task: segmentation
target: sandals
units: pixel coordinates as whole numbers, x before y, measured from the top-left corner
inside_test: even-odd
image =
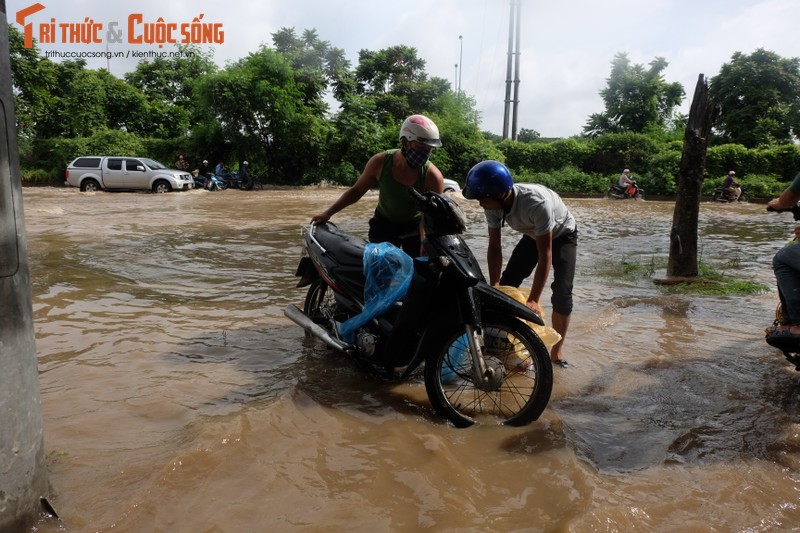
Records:
[[[800,352],[800,333],[791,333],[791,327],[800,327],[796,324],[778,326],[777,328],[766,334],[766,342],[770,345],[784,352],[796,353]]]

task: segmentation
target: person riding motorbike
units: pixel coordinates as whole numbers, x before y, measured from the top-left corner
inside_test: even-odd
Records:
[[[630,175],[630,169],[625,168],[616,183],[611,186],[609,193],[613,193],[615,197],[637,197],[637,186],[635,180]]]
[[[742,192],[741,186],[735,180],[736,172],[731,170],[727,175],[724,180],[722,185],[723,191],[730,201],[735,202],[737,201]]]
[[[204,188],[208,188],[210,181],[212,173],[208,160],[203,160],[198,172],[197,178],[200,185]]]
[[[630,177],[630,170],[627,168],[625,168],[619,178],[618,183],[619,188],[624,191],[628,190],[630,186],[635,185],[635,181]]]
[[[773,269],[778,287],[779,295],[781,301],[783,320],[767,338],[768,343],[782,344],[788,341],[797,342],[800,347],[800,246],[793,244],[780,249],[773,258]],[[798,173],[790,185],[782,192],[780,196],[769,201],[767,205],[767,210],[782,211],[791,210],[800,200],[800,173]]]
[[[252,178],[250,174],[249,167],[249,162],[245,160],[242,164],[239,170],[239,176],[242,181],[243,187],[248,190],[252,187]]]
[[[354,185],[346,191],[326,210],[312,218],[311,223],[318,224],[326,222],[336,213],[360,200],[369,189],[377,185],[379,191],[378,204],[374,214],[369,223],[369,240],[374,243],[389,242],[401,248],[412,257],[425,254],[421,244],[424,234],[421,222],[421,212],[406,191],[409,186],[420,192],[443,192],[443,175],[436,166],[428,161],[433,148],[442,146],[438,128],[434,122],[427,117],[418,114],[407,117],[400,128],[399,137],[401,148],[380,152],[372,156]]]

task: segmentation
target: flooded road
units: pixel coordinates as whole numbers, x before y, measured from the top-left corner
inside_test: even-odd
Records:
[[[323,188],[154,194],[80,193],[72,188],[25,188],[24,193],[51,502],[63,521],[40,523],[35,531],[99,532],[424,531],[786,531],[798,527],[800,479],[800,375],[762,337],[778,299],[771,270],[771,255],[788,240],[793,226],[788,216],[766,213],[763,205],[701,204],[700,258],[735,276],[764,283],[770,292],[741,298],[665,294],[647,278],[608,279],[597,266],[625,262],[658,265],[666,256],[674,202],[565,199],[578,220],[580,235],[574,313],[564,352],[572,368],[555,370],[554,396],[540,420],[524,428],[485,426],[456,430],[432,413],[421,381],[396,384],[375,381],[323,347],[282,315],[287,303],[302,304],[305,291],[294,288],[301,227],[338,197],[342,190]],[[372,193],[332,219],[344,229],[363,236],[377,197]],[[469,221],[466,238],[485,267],[486,229],[478,204],[461,200]],[[505,230],[506,257],[516,240]],[[542,299],[548,318],[550,288]]]

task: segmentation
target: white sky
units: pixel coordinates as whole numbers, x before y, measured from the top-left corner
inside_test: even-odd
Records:
[[[761,47],[787,58],[800,56],[800,0],[563,0],[557,1],[521,0],[518,127],[536,130],[545,137],[566,137],[580,133],[590,114],[604,111],[599,91],[605,87],[615,53],[627,52],[631,62],[646,65],[659,55],[670,63],[664,74],[666,82],[680,82],[688,95],[680,109],[687,114],[699,73],[712,78],[737,50],[748,54]],[[502,133],[508,52],[510,0],[440,0],[424,2],[399,2],[395,0],[352,0],[236,1],[221,2],[178,0],[38,0],[46,8],[30,17],[37,38],[38,26],[55,18],[57,23],[82,23],[88,18],[103,25],[103,43],[108,23],[118,21],[127,38],[127,20],[130,13],[141,13],[145,22],[189,23],[202,13],[204,22],[222,23],[225,43],[200,47],[214,49],[215,59],[221,66],[257,50],[261,44],[272,45],[271,34],[284,27],[294,28],[298,36],[310,28],[333,47],[342,48],[355,68],[361,48],[376,51],[400,44],[415,47],[429,74],[457,82],[455,64],[462,63],[459,73],[462,90],[475,98],[482,117],[481,129]],[[105,51],[106,44],[39,44],[40,51]],[[107,45],[111,51],[163,51],[171,48],[125,42]],[[6,0],[8,23],[16,25],[15,12],[34,4],[37,0]],[[107,63],[112,73],[120,77],[135,66],[135,60],[112,59]],[[107,67],[106,59],[89,59],[89,68]]]

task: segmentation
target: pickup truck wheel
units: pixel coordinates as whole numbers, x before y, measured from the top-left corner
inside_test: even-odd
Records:
[[[159,181],[155,182],[152,189],[154,193],[166,193],[171,192],[172,188],[170,184],[166,181],[162,180],[157,180]]]
[[[100,190],[99,183],[94,179],[90,178],[85,180],[81,183],[80,190],[83,192],[96,192]]]

